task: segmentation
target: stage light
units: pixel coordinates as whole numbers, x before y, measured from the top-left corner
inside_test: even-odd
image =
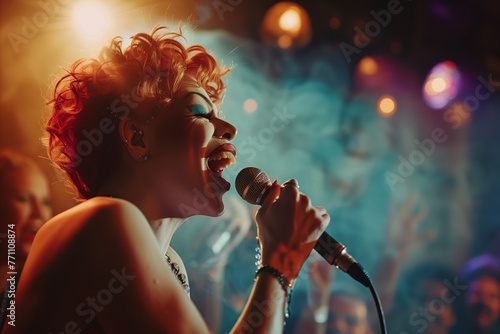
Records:
[[[378,67],[377,62],[371,57],[367,56],[362,59],[358,65],[359,70],[362,74],[369,75],[375,75],[378,71]]]
[[[76,5],[73,12],[73,21],[78,32],[82,35],[89,38],[93,38],[98,36],[102,34],[109,25],[110,21],[110,18],[107,11],[105,7],[98,3],[94,2],[84,2]]]
[[[429,73],[422,88],[424,100],[428,106],[434,109],[441,109],[448,105],[457,95],[460,84],[460,74],[455,64],[450,61],[445,61],[434,66]]]
[[[385,117],[387,117],[392,116],[395,112],[397,108],[397,105],[395,100],[392,96],[388,95],[385,95],[380,98],[378,102],[378,108],[379,114],[380,114]]]
[[[294,7],[291,7],[285,11],[281,16],[279,20],[279,26],[285,31],[289,32],[293,34],[297,33],[300,29],[302,24],[301,22],[300,13],[298,9]]]
[[[448,84],[446,78],[440,77],[438,77],[431,80],[430,84],[432,91],[436,93],[436,94],[439,93],[443,92],[449,85]]]
[[[252,113],[256,111],[258,106],[257,102],[255,100],[251,99],[247,99],[244,103],[244,110],[249,113]]]
[[[297,47],[302,47],[308,44],[312,35],[312,30],[309,16],[304,8],[292,2],[280,2],[271,7],[265,14],[261,25],[260,32],[262,39],[267,43],[277,45],[281,48],[286,49]]]

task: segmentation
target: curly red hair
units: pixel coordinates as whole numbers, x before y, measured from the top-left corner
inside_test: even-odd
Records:
[[[51,114],[47,122],[44,142],[48,149],[48,154],[52,161],[68,175],[79,196],[84,199],[92,198],[106,179],[119,168],[121,161],[120,139],[118,132],[110,129],[116,129],[120,120],[115,112],[126,107],[123,99],[131,94],[135,100],[132,109],[127,110],[127,115],[143,120],[151,116],[152,109],[168,108],[186,73],[194,75],[215,104],[220,104],[222,94],[225,88],[222,78],[230,70],[219,66],[215,59],[201,45],[193,45],[186,48],[178,39],[184,39],[181,33],[161,33],[162,27],[156,27],[151,34],[139,33],[132,37],[131,45],[122,52],[122,39],[118,37],[113,39],[110,46],[103,49],[98,59],[81,59],[75,62],[61,79],[56,83],[53,99],[48,103],[52,105]],[[121,102],[123,106],[115,108]]]

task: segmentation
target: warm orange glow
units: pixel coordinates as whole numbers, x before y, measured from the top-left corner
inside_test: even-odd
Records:
[[[291,47],[293,42],[292,38],[290,36],[286,35],[283,35],[278,38],[277,43],[280,48],[287,49]]]
[[[258,105],[256,101],[252,99],[248,99],[244,102],[244,106],[243,107],[246,112],[251,113],[255,112],[257,109]]]
[[[100,4],[96,2],[84,2],[79,4],[74,8],[73,15],[73,21],[78,32],[82,35],[89,38],[93,38],[98,36],[102,34],[109,25],[110,18],[106,9]]]
[[[452,104],[446,109],[445,114],[448,119],[453,119],[455,128],[460,128],[469,125],[472,119],[473,114],[466,106],[463,101],[459,101]]]
[[[282,30],[295,34],[300,31],[302,24],[300,16],[300,13],[298,9],[294,7],[291,7],[285,11],[281,16],[279,20],[279,25]]]
[[[397,108],[397,106],[396,102],[392,96],[387,95],[381,97],[378,102],[378,109],[380,114],[387,117],[393,115]]]
[[[444,92],[449,86],[449,82],[443,77],[434,77],[427,81],[425,85],[425,90],[427,94],[431,95],[435,95]]]
[[[432,89],[437,93],[443,92],[447,87],[448,86],[445,79],[441,77],[440,77],[433,79],[431,82]]]
[[[376,62],[372,57],[366,56],[360,61],[359,65],[359,69],[363,74],[368,75],[373,75],[377,73],[378,71],[378,66]]]
[[[280,48],[287,49],[302,47],[308,44],[312,36],[312,31],[310,19],[306,10],[294,2],[279,2],[270,8],[264,16],[260,31],[261,36],[264,41],[269,44],[278,45]]]

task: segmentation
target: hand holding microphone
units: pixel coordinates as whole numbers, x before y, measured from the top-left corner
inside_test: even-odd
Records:
[[[266,197],[262,199],[262,206],[256,215],[259,239],[262,247],[261,262],[276,268],[285,274],[290,280],[297,277],[301,267],[310,253],[316,241],[327,226],[330,219],[324,208],[316,208],[312,206],[308,197],[299,193],[297,184],[292,182],[280,186],[276,181],[269,185]]]
[[[268,221],[269,225],[259,237],[274,240],[284,240],[290,244],[287,252],[292,252],[286,258],[295,259],[299,265],[296,274],[313,248],[331,264],[336,266],[367,287],[371,284],[371,279],[361,266],[346,251],[346,247],[324,232],[330,219],[324,208],[319,207],[313,208],[308,197],[300,193],[291,180],[285,183],[282,190],[275,180],[272,184],[268,175],[256,168],[246,167],[236,177],[236,189],[243,199],[252,204],[263,205],[256,216],[258,227]],[[278,245],[277,252],[265,253],[266,257],[285,258],[284,250]],[[289,225],[291,221],[302,221],[302,226],[297,224]],[[300,234],[307,233],[307,238],[303,241]],[[264,248],[262,256],[264,260]]]
[[[296,181],[292,180],[285,182],[282,190],[277,181],[271,183],[269,176],[256,168],[248,167],[241,170],[236,179],[236,189],[243,199],[252,204],[263,205],[256,215],[260,238],[270,236],[267,245],[277,241],[283,243],[271,248],[269,255],[266,249],[266,261],[274,261],[278,263],[283,259],[290,261],[295,274],[291,279],[296,278],[304,261],[312,250],[311,244],[315,243],[314,248],[327,262],[334,265],[368,288],[373,296],[379,319],[381,333],[387,334],[384,316],[380,300],[369,276],[360,264],[353,259],[347,252],[345,247],[324,231],[329,221],[329,217],[324,208],[319,207],[313,208],[308,197],[299,193]],[[262,233],[259,224],[264,227]],[[284,268],[288,268],[286,261]],[[264,259],[264,249],[262,259]]]

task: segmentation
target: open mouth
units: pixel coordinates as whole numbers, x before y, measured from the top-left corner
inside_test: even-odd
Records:
[[[222,172],[231,165],[237,161],[235,157],[236,153],[236,148],[231,144],[224,144],[214,150],[206,160],[207,168],[210,173],[214,174],[218,177],[225,182],[228,182],[222,178]]]

